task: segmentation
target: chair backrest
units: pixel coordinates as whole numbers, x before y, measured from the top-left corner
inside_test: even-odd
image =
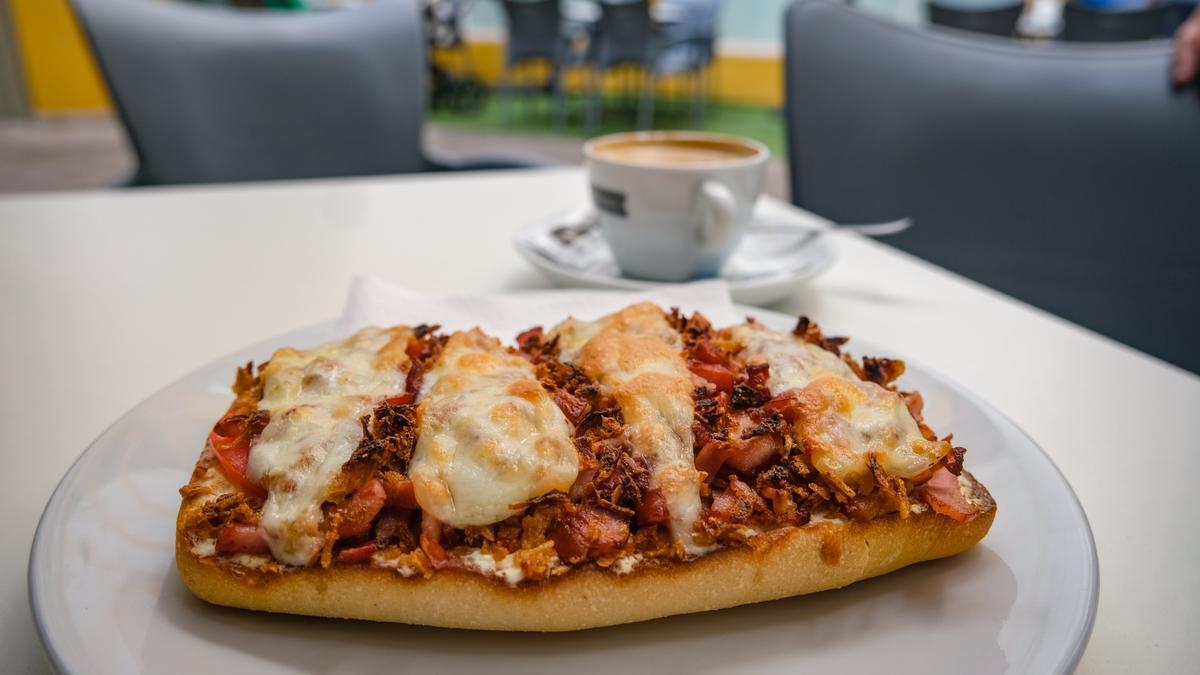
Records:
[[[1167,5],[1131,10],[1101,10],[1085,7],[1069,1],[1064,8],[1064,24],[1062,40],[1074,42],[1113,42],[1147,40],[1167,37],[1169,17],[1173,9]]]
[[[935,25],[986,34],[1008,37],[1014,34],[1017,22],[1023,10],[1024,4],[1019,2],[1008,6],[977,10],[952,7],[936,2],[928,2],[927,7],[930,22]]]
[[[601,68],[605,69],[627,64],[645,65],[650,56],[654,32],[650,14],[648,0],[600,0],[601,15],[595,28],[594,44],[590,50],[590,60]]]
[[[723,0],[659,0],[658,6],[667,8],[669,14],[677,18],[679,23],[688,25],[707,33],[714,33],[717,21]]]
[[[413,172],[426,169],[420,143],[425,101],[425,54],[418,8],[413,0],[380,0],[357,9],[314,13],[281,13],[148,0],[72,0],[141,164],[136,184],[173,184],[341,176]]]
[[[791,7],[786,23],[786,84],[792,199],[797,204],[841,222],[867,222],[914,216],[914,228],[884,241],[1142,349],[1199,371],[1200,297],[1200,97],[1196,88],[1174,92],[1169,83],[1170,44],[1030,46],[1019,42],[938,30],[917,31],[879,21],[827,0],[800,0]]]
[[[724,0],[660,0],[660,5],[669,5],[671,14],[678,18],[677,23],[665,26],[663,30],[671,39],[688,38],[704,48],[706,60],[712,59],[717,32],[717,23]]]
[[[504,0],[503,5],[507,19],[508,29],[506,52],[506,61],[510,66],[531,59],[545,59],[553,61],[559,57],[560,35],[560,13],[559,0]]]

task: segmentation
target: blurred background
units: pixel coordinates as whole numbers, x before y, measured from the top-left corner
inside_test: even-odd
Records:
[[[517,154],[570,163],[581,160],[578,140],[598,133],[641,128],[695,128],[750,136],[767,144],[775,156],[767,193],[787,197],[783,107],[783,21],[789,0],[658,0],[651,2],[595,2],[587,0],[423,0],[429,93],[424,145],[433,153],[450,157]],[[69,0],[0,0],[0,145],[0,192],[93,188],[119,184],[135,171],[135,156],[114,111],[112,98]],[[1193,5],[1139,0],[1033,1],[1026,4],[1004,0],[857,0],[854,9],[886,21],[921,28],[931,23],[1026,40],[1147,40],[1168,38]],[[313,13],[354,8],[367,0],[161,0],[169,2],[215,5],[242,12]]]
[[[0,0],[0,193],[535,167],[580,163],[580,140],[602,133],[634,129],[700,129],[752,137],[772,149],[765,193],[840,223],[866,223],[911,217],[917,225],[886,243],[1185,368],[1200,372],[1200,161],[1200,99],[1194,78],[1200,58],[1200,19],[1187,2],[1144,0],[553,0]]]

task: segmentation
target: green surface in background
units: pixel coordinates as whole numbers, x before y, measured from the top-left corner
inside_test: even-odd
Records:
[[[430,111],[428,121],[442,125],[480,131],[558,136],[572,138],[584,138],[598,134],[632,130],[636,128],[637,104],[633,99],[606,99],[601,125],[596,130],[585,129],[583,98],[573,96],[568,98],[566,125],[556,126],[553,98],[544,94],[520,94],[514,95],[507,121],[504,112],[506,102],[503,96],[492,94],[477,111],[437,109]],[[786,153],[783,118],[776,108],[713,103],[708,103],[702,123],[695,123],[689,98],[685,97],[675,100],[660,97],[656,106],[654,129],[698,129],[750,137],[766,144],[774,156],[781,157]]]

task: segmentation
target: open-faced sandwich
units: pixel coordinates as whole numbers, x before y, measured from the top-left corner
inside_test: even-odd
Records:
[[[752,321],[718,330],[699,314],[688,317],[644,302],[589,322],[570,318],[549,330],[531,328],[510,347],[476,329],[447,335],[430,326],[372,328],[310,350],[280,349],[263,366],[240,368],[233,389],[237,397],[211,433],[183,495],[177,526],[177,564],[183,580],[197,596],[217,604],[268,611],[481,629],[562,631],[721,608],[829,589],[969,549],[987,533],[996,508],[987,490],[963,469],[964,451],[922,422],[922,397],[894,386],[904,363],[884,358],[853,359],[805,318],[788,334]]]

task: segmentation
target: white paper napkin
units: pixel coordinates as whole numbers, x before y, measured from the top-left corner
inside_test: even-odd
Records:
[[[593,319],[620,309],[631,303],[648,300],[667,308],[674,306],[687,313],[699,311],[717,326],[742,321],[731,299],[728,286],[724,281],[713,280],[634,291],[532,291],[525,293],[460,296],[441,296],[410,290],[375,277],[357,277],[351,287],[346,307],[338,325],[339,334],[347,334],[364,326],[379,325],[438,323],[447,331],[466,330],[477,326],[509,344],[518,333],[535,325],[549,328],[568,316],[584,319]]]

